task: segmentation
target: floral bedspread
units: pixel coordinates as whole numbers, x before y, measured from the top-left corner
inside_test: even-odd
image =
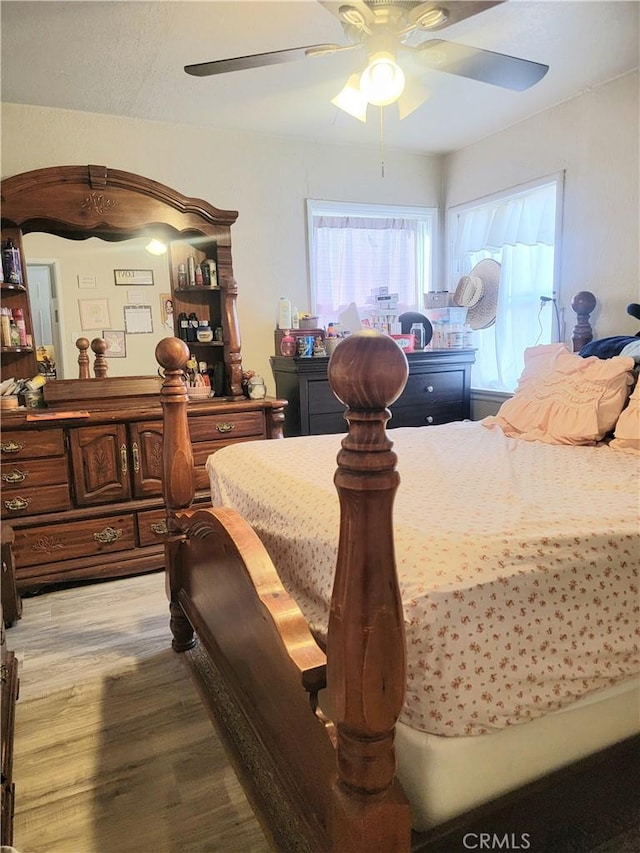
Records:
[[[640,624],[637,570],[640,566],[639,461],[605,446],[554,446],[506,437],[499,428],[488,429],[480,423],[464,422],[426,428],[401,428],[391,431],[401,479],[394,506],[396,564],[404,608],[409,675],[402,721],[418,729],[446,736],[481,734],[538,717],[637,673]],[[326,630],[337,547],[339,507],[333,479],[341,436],[327,435],[231,445],[215,453],[207,462],[214,504],[234,507],[248,520],[263,541],[288,591],[294,596],[307,619]]]

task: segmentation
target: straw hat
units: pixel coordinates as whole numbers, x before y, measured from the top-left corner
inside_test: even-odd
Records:
[[[467,308],[466,322],[473,329],[483,329],[489,327],[495,322],[497,309],[499,284],[501,267],[495,260],[487,259],[481,261],[471,270],[470,274],[460,279],[453,297],[454,305]]]

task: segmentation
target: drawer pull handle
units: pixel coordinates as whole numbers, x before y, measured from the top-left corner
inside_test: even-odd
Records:
[[[28,474],[16,468],[15,468],[11,470],[11,472],[2,474],[2,480],[7,483],[14,484],[23,482],[27,478]]]
[[[431,424],[432,424],[434,420],[433,416],[428,415],[425,418],[426,423]]]
[[[427,385],[429,386],[426,386],[425,391],[428,393],[433,393],[434,389],[435,388],[431,385]]]
[[[235,424],[228,422],[222,422],[217,424],[216,425],[216,430],[220,433],[226,433],[230,432],[235,429]]]
[[[17,497],[11,500],[3,502],[6,508],[11,511],[16,511],[28,508],[30,504],[31,498]]]
[[[121,463],[122,474],[126,475],[128,470],[127,457],[127,449],[125,444],[123,444],[120,449]]]
[[[168,533],[168,529],[166,521],[162,520],[161,522],[156,523],[152,523],[150,526],[152,531],[157,535],[164,535]]]
[[[123,529],[115,529],[108,526],[101,531],[93,534],[93,538],[98,542],[103,543],[112,543],[116,541],[123,535]]]
[[[18,443],[12,439],[8,441],[1,444],[0,448],[3,453],[18,453],[25,447],[25,443]]]
[[[139,450],[137,442],[134,442],[132,446],[133,468],[135,473],[139,473],[140,467]]]

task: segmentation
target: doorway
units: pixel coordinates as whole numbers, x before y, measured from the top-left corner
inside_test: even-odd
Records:
[[[62,345],[63,333],[59,300],[59,278],[56,261],[39,260],[27,262],[27,279],[29,283],[29,289],[34,339],[38,348],[43,347],[52,348],[47,351],[49,359],[55,364],[55,378],[65,378],[67,367],[64,362],[64,354]]]

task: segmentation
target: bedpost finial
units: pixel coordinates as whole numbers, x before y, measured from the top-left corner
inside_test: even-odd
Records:
[[[581,291],[572,296],[571,306],[573,311],[577,314],[591,314],[595,308],[597,300],[594,294],[588,291]]]
[[[329,362],[328,373],[330,384],[336,397],[350,409],[383,409],[391,405],[400,395],[404,389],[408,375],[408,364],[405,354],[393,339],[372,329],[368,329],[353,334],[343,340],[335,350]]]
[[[162,339],[157,345],[155,351],[156,362],[166,371],[183,371],[189,358],[189,349],[186,343],[177,337],[168,337]]]

